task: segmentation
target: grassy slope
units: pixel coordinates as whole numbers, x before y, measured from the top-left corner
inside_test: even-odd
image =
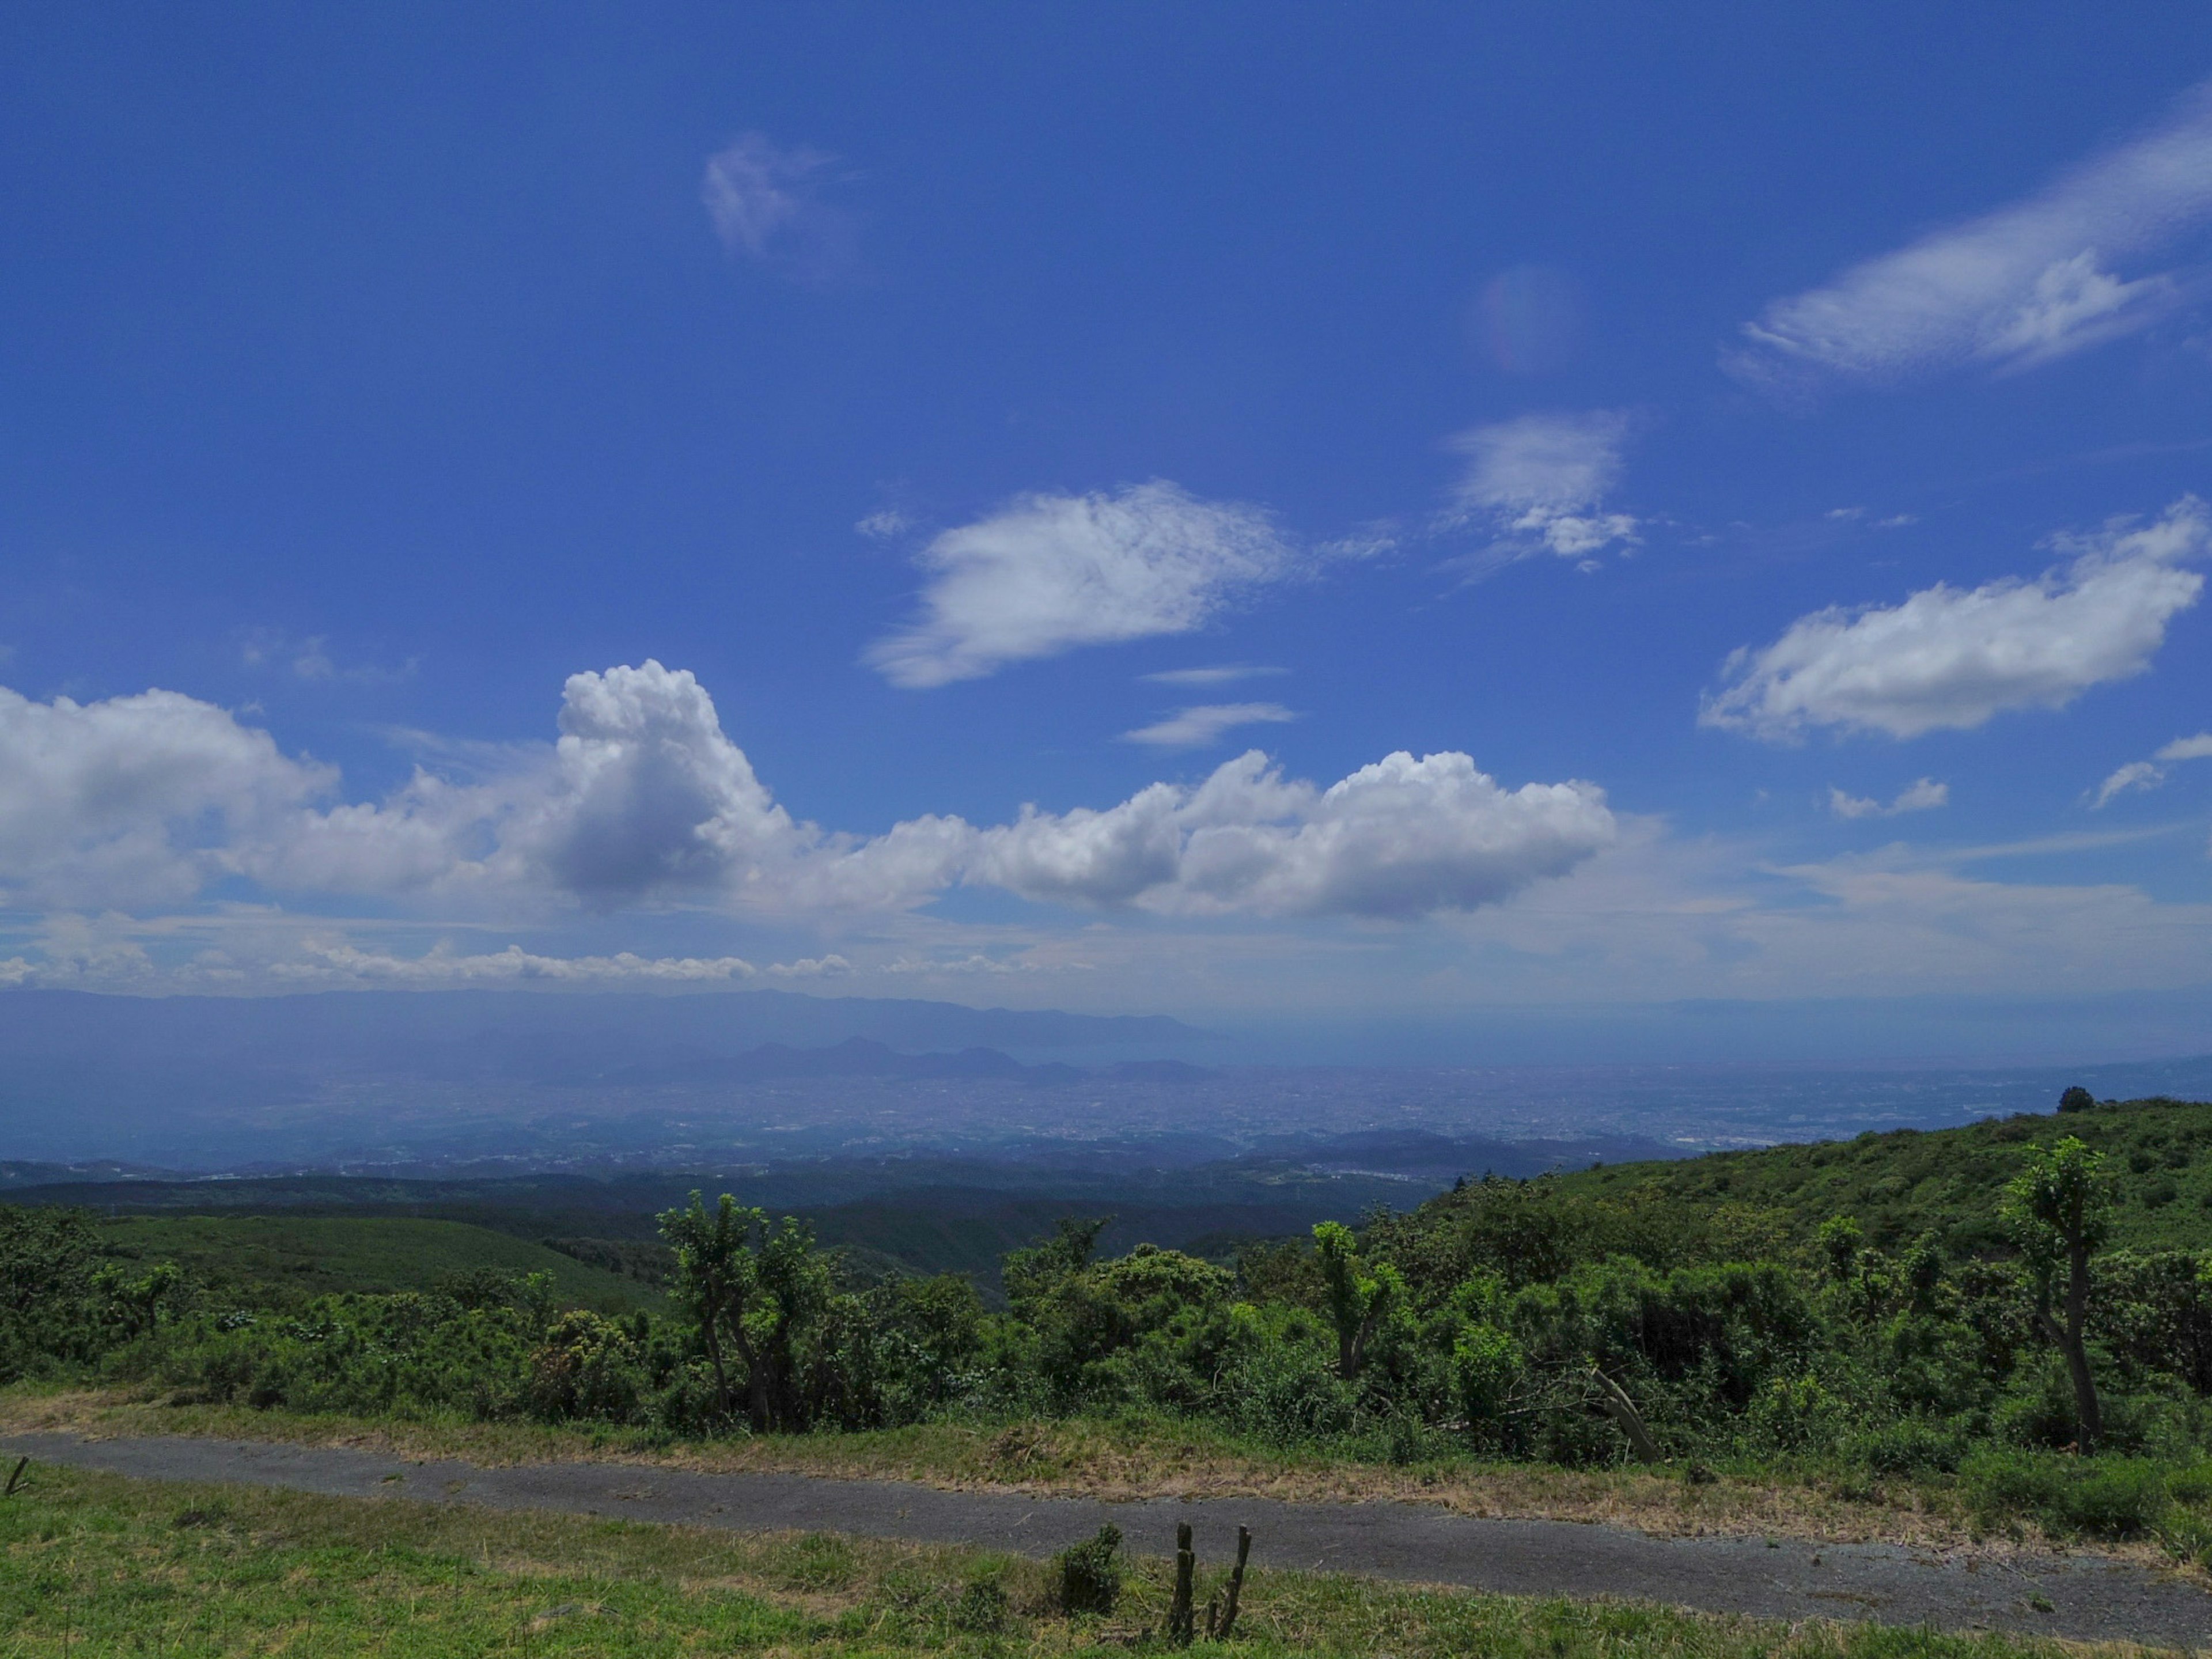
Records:
[[[1172,1570],[1162,1560],[1132,1561],[1117,1613],[1073,1626],[1049,1613],[1048,1571],[1038,1564],[975,1552],[800,1534],[740,1536],[550,1515],[151,1483],[41,1468],[28,1487],[0,1506],[0,1638],[9,1656],[149,1652],[173,1655],[591,1655],[610,1659],[744,1651],[895,1654],[923,1651],[1027,1655],[1124,1652],[1164,1621]],[[1394,1654],[1406,1659],[1475,1652],[1510,1659],[1998,1659],[2081,1652],[2054,1643],[1847,1626],[1785,1626],[1633,1606],[1515,1599],[1260,1569],[1248,1577],[1237,1650],[1255,1656]],[[1197,1587],[1201,1603],[1223,1577],[1212,1563]]]
[[[1997,1119],[1938,1132],[1902,1130],[1851,1140],[1716,1154],[1692,1160],[1610,1166],[1559,1177],[1569,1191],[1620,1199],[1641,1191],[1716,1206],[1728,1203],[1778,1212],[1789,1233],[1805,1239],[1830,1215],[1854,1216],[1875,1243],[1895,1246],[1933,1231],[1965,1252],[1996,1243],[1996,1200],[2028,1150],[2072,1134],[2106,1155],[2117,1199],[2112,1243],[2125,1248],[2212,1246],[2212,1103],[2145,1103],[2100,1107],[2089,1112]]]
[[[110,1248],[149,1260],[173,1259],[220,1295],[235,1294],[240,1300],[289,1305],[330,1292],[427,1290],[445,1274],[485,1267],[519,1273],[550,1273],[561,1302],[611,1313],[658,1304],[647,1287],[531,1242],[460,1222],[397,1218],[324,1218],[228,1215],[129,1217],[101,1223],[102,1236]]]

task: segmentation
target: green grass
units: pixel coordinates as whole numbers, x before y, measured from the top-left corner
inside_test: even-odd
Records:
[[[68,1655],[239,1656],[595,1656],[614,1659],[753,1652],[839,1655],[968,1652],[1003,1656],[1121,1652],[1156,1646],[1171,1585],[1165,1561],[1133,1561],[1115,1614],[1072,1623],[1054,1613],[1042,1565],[979,1552],[805,1534],[732,1534],[575,1517],[150,1482],[39,1467],[25,1488],[0,1504],[0,1659]],[[1335,1576],[1257,1570],[1249,1577],[1235,1652],[1246,1655],[1494,1656],[1505,1659],[2043,1659],[2082,1651],[2054,1642],[1812,1624],[1792,1626],[1637,1607],[1425,1590]],[[1211,1566],[1198,1586],[1201,1603],[1222,1575]]]
[[[445,1275],[486,1267],[520,1274],[550,1273],[561,1303],[612,1314],[659,1304],[659,1295],[641,1284],[525,1239],[455,1221],[393,1218],[307,1218],[272,1215],[129,1216],[100,1223],[103,1243],[116,1253],[152,1261],[173,1259],[218,1297],[252,1305],[288,1307],[327,1293],[430,1290]]]
[[[395,1456],[507,1466],[573,1459],[640,1462],[718,1472],[781,1472],[846,1479],[897,1479],[954,1489],[1012,1489],[1115,1500],[1175,1496],[1261,1498],[1291,1502],[1407,1502],[1496,1518],[1547,1518],[1628,1527],[1656,1535],[1763,1534],[1829,1542],[1871,1541],[1955,1551],[2018,1527],[2017,1516],[1985,1522],[1955,1478],[1908,1475],[1836,1478],[1814,1470],[1724,1466],[1708,1481],[1634,1465],[1587,1470],[1451,1456],[1407,1465],[1382,1465],[1324,1447],[1270,1447],[1212,1425],[1159,1413],[980,1425],[938,1422],[885,1430],[686,1440],[640,1429],[449,1419],[416,1421],[169,1402],[166,1396],[112,1391],[63,1393],[20,1387],[0,1391],[0,1432],[61,1431],[99,1436],[172,1434],[252,1441],[379,1447]],[[2203,1539],[2173,1537],[2168,1554],[2212,1564],[2212,1520]],[[2099,1545],[2060,1528],[2062,1541]],[[2192,1504],[2212,1498],[2191,1490]]]
[[[1766,1212],[1784,1231],[1802,1241],[1829,1215],[1848,1215],[1858,1220],[1872,1242],[1890,1247],[1934,1232],[1969,1255],[1996,1240],[1996,1197],[2031,1149],[2072,1134],[2106,1155],[2117,1201],[2111,1244],[2121,1248],[2201,1248],[2212,1244],[2212,1103],[2154,1100],[2107,1105],[2083,1112],[1990,1120],[1954,1129],[1870,1133],[1849,1140],[1709,1155],[1691,1160],[1609,1166],[1559,1177],[1566,1191],[1616,1200],[1643,1193],[1713,1206],[1733,1206],[1750,1224]]]

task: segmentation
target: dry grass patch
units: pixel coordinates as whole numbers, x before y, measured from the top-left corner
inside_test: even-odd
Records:
[[[353,1447],[409,1460],[456,1459],[489,1467],[567,1460],[631,1463],[715,1473],[771,1472],[911,1481],[938,1487],[1116,1499],[1162,1497],[1255,1497],[1295,1502],[1400,1501],[1482,1517],[1549,1519],[1616,1525],[1660,1536],[1765,1535],[1816,1542],[1886,1542],[1945,1551],[1999,1550],[1943,1488],[1899,1480],[1849,1493],[1817,1480],[1754,1480],[1726,1474],[1693,1482],[1680,1474],[1632,1468],[1589,1471],[1459,1460],[1398,1466],[1358,1462],[1320,1453],[1260,1450],[1200,1425],[1155,1419],[1048,1421],[988,1428],[943,1423],[878,1431],[679,1441],[636,1430],[589,1430],[516,1423],[399,1422],[165,1401],[131,1391],[15,1392],[0,1393],[0,1431],[63,1430],[97,1436],[174,1434]],[[2157,1559],[2152,1546],[2109,1550],[2126,1559]]]

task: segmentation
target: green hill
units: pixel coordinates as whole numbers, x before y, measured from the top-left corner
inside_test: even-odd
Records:
[[[659,1305],[659,1296],[636,1280],[579,1261],[540,1244],[461,1222],[388,1217],[350,1218],[234,1215],[125,1217],[100,1223],[102,1243],[114,1255],[151,1261],[173,1260],[216,1295],[248,1305],[292,1306],[327,1293],[429,1290],[447,1276],[485,1268],[517,1274],[550,1273],[560,1303],[611,1314]]]
[[[1803,1243],[1832,1215],[1856,1218],[1871,1243],[1893,1249],[1932,1234],[1955,1256],[1979,1255],[1997,1245],[1996,1210],[2002,1189],[2030,1151],[2071,1134],[2104,1155],[2115,1201],[2112,1244],[2124,1248],[2202,1248],[2212,1244],[2212,1104],[2156,1098],[2100,1103],[2089,1109],[1988,1120],[1954,1129],[1865,1133],[1852,1140],[1712,1154],[1694,1159],[1595,1168],[1556,1178],[1564,1194],[1633,1203],[1659,1200],[1705,1212],[1724,1227],[1778,1231],[1784,1239]]]

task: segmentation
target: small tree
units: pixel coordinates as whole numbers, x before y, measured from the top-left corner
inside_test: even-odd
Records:
[[[692,1317],[716,1381],[720,1412],[732,1415],[736,1404],[730,1357],[742,1365],[745,1412],[755,1430],[804,1430],[810,1414],[805,1373],[825,1357],[811,1352],[826,1335],[826,1316],[836,1297],[830,1263],[815,1247],[811,1230],[793,1217],[771,1226],[763,1209],[741,1207],[726,1193],[710,1214],[696,1190],[687,1206],[659,1216],[659,1230],[677,1256],[673,1297]]]
[[[1358,1257],[1353,1233],[1340,1223],[1325,1221],[1315,1226],[1314,1234],[1328,1304],[1339,1340],[1338,1375],[1346,1382],[1357,1378],[1376,1329],[1404,1294],[1404,1280],[1389,1263],[1365,1264]]]
[[[2067,1087],[2061,1096],[2057,1109],[2062,1115],[2092,1110],[2097,1104],[2094,1096],[2087,1089],[2079,1085]]]
[[[2008,1185],[2002,1209],[2005,1222],[2023,1257],[2038,1328],[2064,1356],[2075,1395],[2081,1449],[2093,1450],[2101,1437],[2101,1414],[2083,1335],[2092,1286],[2091,1258],[2109,1231],[2110,1196],[2100,1176],[2102,1157],[2070,1135],[2047,1150],[2032,1152],[2028,1164]]]

